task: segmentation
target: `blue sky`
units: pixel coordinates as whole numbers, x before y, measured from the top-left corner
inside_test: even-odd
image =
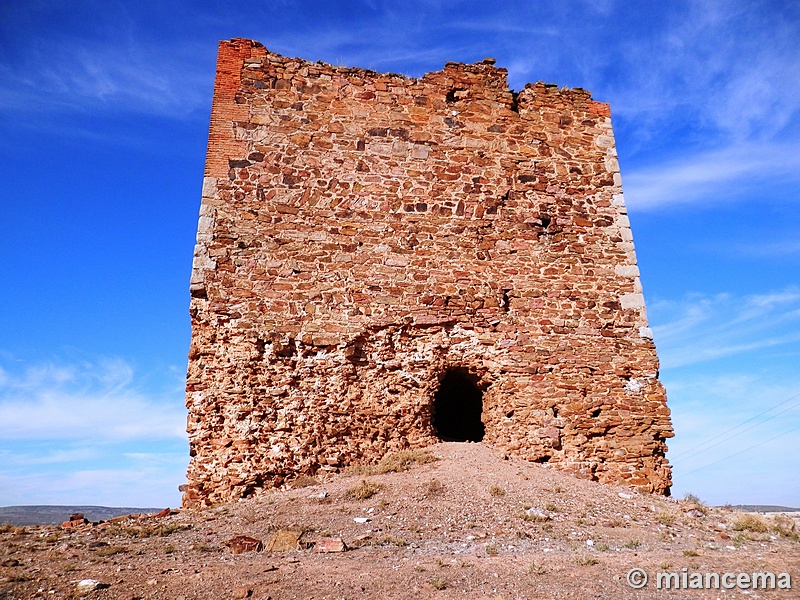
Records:
[[[595,98],[611,105],[623,179],[647,302],[676,430],[669,454],[675,465],[675,496],[691,492],[709,502],[800,504],[800,94],[800,5],[792,1],[712,0],[657,2],[610,0],[338,2],[247,1],[235,2],[32,0],[0,3],[0,428],[0,505],[41,503],[176,506],[188,459],[182,387],[189,343],[188,284],[199,201],[218,39],[250,36],[280,54],[415,76],[442,68],[446,61],[476,62],[489,55],[508,70],[512,89],[537,80],[591,90]]]

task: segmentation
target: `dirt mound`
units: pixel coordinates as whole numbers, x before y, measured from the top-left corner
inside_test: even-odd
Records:
[[[306,478],[290,489],[270,492],[237,503],[201,510],[182,510],[159,516],[133,516],[81,527],[3,527],[0,536],[0,598],[68,597],[145,599],[294,598],[653,598],[673,596],[657,586],[658,573],[677,573],[661,582],[681,585],[681,574],[710,573],[788,573],[800,579],[800,524],[785,515],[770,517],[708,507],[694,501],[677,501],[574,478],[541,465],[506,458],[482,444],[441,443],[421,452],[389,456],[379,468],[366,468],[322,481]],[[628,586],[626,575],[634,568],[644,569],[651,580],[639,591]],[[717,598],[723,589],[680,591],[694,598]],[[795,592],[782,592],[781,598],[797,597]]]

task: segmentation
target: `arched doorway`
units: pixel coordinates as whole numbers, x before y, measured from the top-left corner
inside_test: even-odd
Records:
[[[481,420],[482,406],[482,392],[473,382],[467,373],[462,370],[451,370],[446,373],[434,398],[432,423],[437,436],[444,441],[453,441],[462,442],[467,441],[480,442],[484,438],[485,428]]]

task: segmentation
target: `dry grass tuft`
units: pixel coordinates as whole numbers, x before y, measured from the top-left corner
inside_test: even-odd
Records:
[[[409,470],[412,466],[431,463],[439,460],[436,456],[425,450],[405,450],[386,454],[377,465],[353,465],[347,471],[352,474],[366,476],[385,474],[390,472],[399,473]]]
[[[301,475],[291,482],[291,488],[294,489],[315,486],[320,484],[319,480],[314,477],[305,475]]]
[[[346,490],[345,494],[347,498],[354,500],[364,500],[372,497],[385,487],[381,484],[365,480],[363,479],[361,483]]]
[[[527,573],[530,575],[545,575],[548,571],[544,566],[540,565],[535,562],[532,562],[527,569]]]
[[[139,539],[153,537],[166,537],[176,532],[191,529],[191,525],[172,523],[151,524],[147,523],[137,523],[122,523],[113,525],[106,530],[112,535],[116,535]]]
[[[440,460],[428,451],[422,450],[407,450],[394,453],[390,453],[383,457],[378,465],[378,474],[393,472],[401,472],[406,471],[413,466],[419,464],[426,464]]]
[[[437,479],[431,479],[424,487],[424,492],[429,496],[442,496],[445,490],[445,486]]]
[[[656,521],[665,526],[669,527],[675,524],[676,519],[676,515],[671,512],[660,512],[656,517]]]
[[[448,582],[442,579],[434,579],[430,581],[430,583],[434,589],[441,591],[442,590],[446,589],[448,586]]]
[[[800,541],[800,536],[796,530],[796,525],[794,520],[788,516],[779,514],[773,517],[773,525],[772,529],[775,533],[784,537],[792,539],[796,541]]]
[[[119,554],[127,553],[128,549],[124,547],[118,546],[106,546],[97,548],[94,552],[98,556],[103,557],[107,557]]]
[[[761,533],[768,532],[770,528],[766,521],[757,515],[749,514],[744,514],[737,518],[732,525],[732,529],[735,531],[747,531]]]
[[[500,497],[505,496],[506,492],[504,488],[494,485],[492,485],[489,489],[489,494],[494,497]]]

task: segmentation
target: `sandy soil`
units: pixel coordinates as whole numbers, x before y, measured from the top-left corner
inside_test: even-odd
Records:
[[[0,527],[0,598],[197,599],[249,598],[278,600],[294,598],[364,599],[369,598],[501,599],[544,598],[800,598],[800,520],[795,516],[758,516],[637,493],[627,489],[575,479],[547,467],[507,458],[482,444],[441,443],[428,449],[438,460],[425,463],[425,452],[405,457],[410,467],[402,472],[341,474],[324,481],[305,480],[293,489],[273,491],[233,504],[201,510],[181,510],[162,517],[138,516],[71,530],[60,527]],[[688,573],[790,573],[792,590],[714,589],[657,589],[658,572],[681,573],[685,567]],[[226,542],[241,534],[263,541],[264,549],[234,555]],[[642,589],[632,589],[625,578],[632,568],[645,569],[651,581]],[[346,542],[347,552],[318,552],[325,543],[334,548],[336,537]],[[268,551],[279,532],[278,544],[288,538],[290,550]],[[395,456],[385,466],[403,468]],[[97,584],[78,584],[93,579]]]

